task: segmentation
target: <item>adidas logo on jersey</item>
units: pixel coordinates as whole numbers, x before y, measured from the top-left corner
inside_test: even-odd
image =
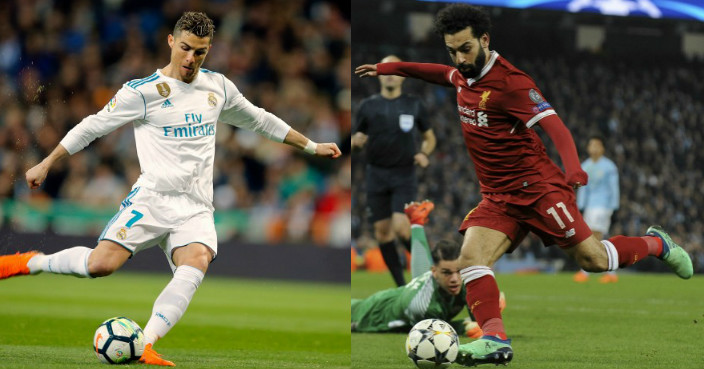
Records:
[[[171,100],[167,99],[166,100],[161,106],[162,110],[164,108],[170,108],[174,106],[170,101]]]

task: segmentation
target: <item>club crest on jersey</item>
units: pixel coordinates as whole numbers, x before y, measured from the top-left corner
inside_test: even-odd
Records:
[[[171,91],[169,85],[165,82],[163,82],[156,85],[157,90],[160,95],[165,98],[169,96]]]
[[[544,100],[540,94],[534,89],[530,89],[529,94],[529,98],[534,102],[537,104],[544,102]]]
[[[217,104],[217,100],[214,94],[215,93],[210,92],[208,95],[208,103],[210,107],[215,107]]]
[[[117,102],[116,95],[107,103],[106,108],[108,112],[115,110],[116,104]]]
[[[413,128],[414,124],[414,117],[413,115],[405,114],[401,114],[399,117],[399,125],[402,131],[404,132],[408,132]]]
[[[120,240],[124,240],[127,236],[127,229],[123,227],[124,228],[120,228],[116,234],[116,237]]]
[[[481,100],[478,105],[478,108],[481,109],[486,109],[486,104],[489,99],[489,95],[491,94],[491,91],[484,91],[481,96]]]

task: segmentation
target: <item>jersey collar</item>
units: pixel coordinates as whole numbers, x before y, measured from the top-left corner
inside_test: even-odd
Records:
[[[198,73],[195,78],[191,83],[187,83],[177,79],[167,76],[163,73],[162,73],[161,69],[157,69],[157,74],[167,80],[175,82],[176,84],[181,86],[185,88],[191,88],[195,85],[199,78],[201,73],[199,69]]]
[[[495,62],[499,55],[497,51],[491,51],[490,54],[490,59],[487,64],[483,67],[479,75],[475,80],[475,78],[471,78],[467,79],[467,84],[470,86],[475,82],[482,78],[485,74],[486,75],[493,66]]]

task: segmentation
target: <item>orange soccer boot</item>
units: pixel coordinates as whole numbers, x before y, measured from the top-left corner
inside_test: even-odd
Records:
[[[172,362],[161,358],[161,355],[156,352],[152,347],[151,343],[145,345],[144,351],[142,355],[139,360],[140,363],[151,365],[170,366],[174,366],[176,365]]]
[[[405,206],[404,211],[408,217],[411,224],[423,225],[427,222],[429,214],[433,211],[434,207],[434,203],[429,200],[425,200],[422,202],[413,202]]]
[[[4,279],[15,276],[22,275],[27,275],[31,273],[27,265],[28,261],[34,256],[40,253],[34,251],[22,253],[17,252],[16,254],[6,255],[0,256],[0,279]]]
[[[585,272],[581,270],[574,274],[573,278],[574,282],[580,283],[584,283],[588,282],[589,278],[589,274],[585,273]]]
[[[603,284],[614,283],[618,282],[618,275],[617,275],[613,273],[607,273],[605,274],[599,278],[599,282]]]

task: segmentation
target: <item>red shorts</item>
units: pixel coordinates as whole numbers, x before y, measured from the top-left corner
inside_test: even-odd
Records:
[[[549,182],[539,182],[522,189],[506,193],[484,194],[482,201],[467,214],[459,229],[460,233],[464,234],[469,227],[480,226],[499,231],[507,235],[513,243],[507,252],[512,252],[521,242],[530,231],[541,238],[546,247],[555,244],[562,248],[572,247],[586,239],[593,233],[584,221],[576,205],[576,197],[573,189],[564,183],[548,179]]]

